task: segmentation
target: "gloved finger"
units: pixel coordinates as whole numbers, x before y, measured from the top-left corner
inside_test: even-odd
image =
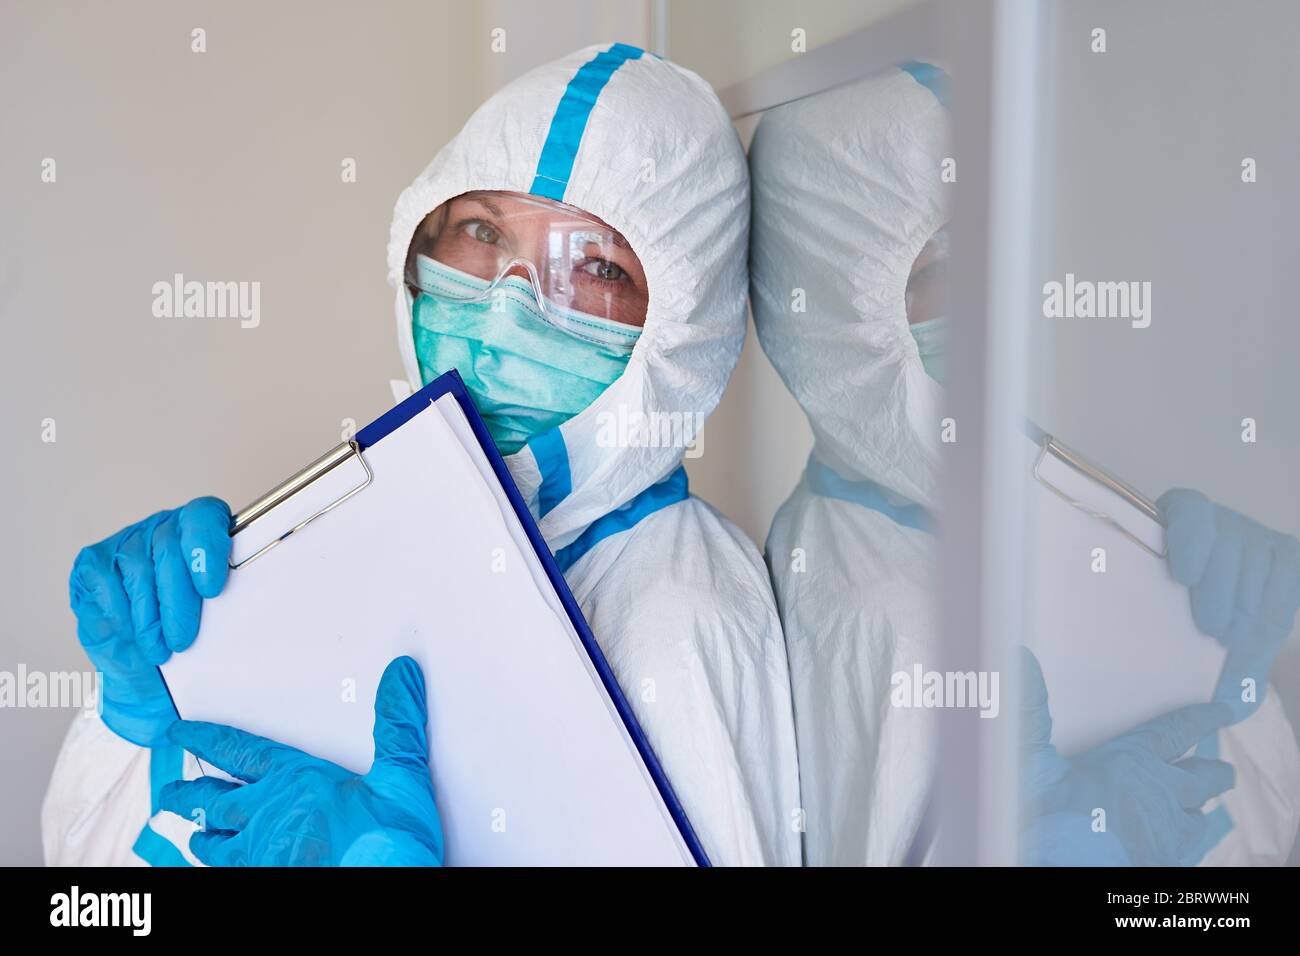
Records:
[[[383,766],[416,769],[427,773],[428,749],[426,734],[427,714],[424,677],[419,666],[411,657],[403,656],[391,661],[381,678],[376,694],[374,732],[375,760],[371,770]]]
[[[1234,613],[1243,558],[1243,540],[1238,534],[1219,534],[1200,582],[1190,589],[1190,601],[1193,618],[1200,631],[1226,644],[1227,633]]]
[[[204,864],[211,867],[223,867],[244,865],[241,861],[243,855],[240,851],[239,834],[228,831],[210,830],[195,831],[190,837],[189,846],[191,853]]]
[[[1254,636],[1240,639],[1230,645],[1215,691],[1215,698],[1224,702],[1233,709],[1236,721],[1244,719],[1252,714],[1264,697],[1272,664],[1287,634],[1278,630],[1271,638],[1258,639]]]
[[[335,850],[330,840],[322,836],[328,829],[318,826],[296,826],[277,831],[256,848],[256,857],[250,859],[249,864],[256,866],[279,866],[312,867],[329,866],[335,857]]]
[[[1194,854],[1195,849],[1206,846],[1209,822],[1205,814],[1198,809],[1185,811],[1182,815],[1177,827],[1175,844],[1172,848],[1175,858],[1167,865],[1185,865],[1184,861]]]
[[[1268,623],[1289,633],[1294,626],[1296,616],[1300,608],[1300,542],[1293,536],[1274,533],[1272,540],[1273,561],[1261,600],[1264,615]]]
[[[1225,643],[1229,649],[1215,697],[1228,701],[1241,717],[1247,716],[1263,698],[1272,666],[1293,629],[1297,605],[1300,601],[1300,545],[1294,538],[1257,528],[1262,544],[1250,552],[1268,554],[1268,567],[1256,606],[1243,611],[1241,604],[1252,597],[1249,593],[1240,596],[1238,612],[1234,617]]]
[[[214,811],[218,798],[238,788],[242,785],[214,777],[204,776],[191,780],[179,780],[168,783],[159,791],[158,802],[159,809],[173,813],[199,825],[201,829],[235,830],[240,828],[217,820]]]
[[[275,770],[287,767],[306,757],[301,751],[283,744],[227,726],[205,722],[180,720],[174,723],[168,730],[168,738],[189,752],[237,778],[249,783],[256,782]]]
[[[1183,842],[1182,848],[1179,854],[1179,864],[1188,867],[1198,865],[1208,852],[1212,849],[1233,829],[1234,823],[1226,808],[1222,804],[1208,813],[1199,814],[1205,819],[1203,825],[1193,822],[1188,828],[1187,838]]]
[[[142,523],[129,530],[119,541],[114,557],[114,564],[121,576],[122,582],[131,604],[131,615],[134,638],[146,661],[152,664],[162,664],[170,655],[163,637],[153,559],[150,552],[150,540],[156,523]]]
[[[1039,662],[1028,648],[1021,645],[1018,649],[1018,658],[1021,710],[1020,715],[1020,734],[1023,746],[1030,750],[1038,750],[1051,745],[1052,721],[1048,701],[1048,692]]]
[[[1198,742],[1212,733],[1233,722],[1234,716],[1232,708],[1220,702],[1211,702],[1191,705],[1155,718],[1124,734],[1125,739],[1146,748],[1162,761],[1171,762],[1185,753]]]
[[[1233,614],[1233,624],[1238,619],[1258,620],[1263,606],[1263,595],[1273,568],[1274,554],[1272,543],[1262,528],[1253,540],[1243,539]],[[1233,637],[1230,623],[1229,638]]]
[[[153,530],[151,549],[157,586],[163,639],[169,651],[181,651],[190,647],[197,636],[200,621],[201,599],[193,584],[182,548],[179,529],[179,516],[175,513]]]
[[[180,543],[197,593],[205,599],[219,596],[228,578],[228,562],[231,549],[230,527],[231,515],[229,507],[224,501],[214,497],[201,497],[190,502],[181,509],[179,515]]]
[[[149,536],[151,529],[143,525],[137,525],[127,530],[118,541],[114,556],[114,563],[131,604],[132,631],[138,644],[143,648],[156,646],[162,640],[153,564],[149,549]]]
[[[84,648],[93,649],[123,634],[133,634],[131,604],[114,561],[117,541],[116,537],[82,549],[75,560],[69,580],[70,605],[78,621],[78,637]]]
[[[1171,489],[1158,499],[1157,506],[1166,524],[1166,546],[1170,571],[1176,581],[1189,588],[1201,580],[1217,535],[1213,503],[1200,493],[1189,489]]]
[[[1228,646],[1230,659],[1244,663],[1249,662],[1249,667],[1242,668],[1261,681],[1265,679],[1275,659],[1290,635],[1291,628],[1278,627],[1258,617],[1253,618],[1242,616],[1239,620],[1235,620],[1229,630]]]
[[[1177,783],[1177,797],[1181,806],[1187,809],[1198,809],[1211,799],[1232,788],[1235,782],[1235,771],[1232,765],[1221,760],[1192,756],[1178,761],[1172,766],[1178,772]]]
[[[442,865],[442,853],[440,836],[436,843],[427,842],[409,833],[390,830],[370,830],[356,837],[338,856],[338,867],[425,867]]]
[[[211,825],[223,830],[242,831],[246,829],[255,815],[269,804],[276,794],[277,780],[274,776],[258,782],[236,786],[216,796],[208,809]]]

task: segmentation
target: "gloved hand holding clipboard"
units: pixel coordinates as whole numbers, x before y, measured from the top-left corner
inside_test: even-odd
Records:
[[[1022,451],[1031,476],[1027,486],[1026,641],[1041,665],[1051,709],[1052,744],[1068,758],[1191,705],[1217,700],[1230,706],[1235,723],[1205,738],[1195,749],[1198,756],[1227,761],[1235,769],[1235,785],[1216,801],[1227,835],[1205,859],[1216,864],[1279,863],[1291,851],[1297,824],[1293,801],[1277,798],[1300,789],[1300,750],[1276,696],[1263,697],[1271,659],[1293,624],[1300,564],[1294,539],[1270,531],[1191,492],[1170,492],[1154,503],[1056,439],[1030,426]],[[1250,618],[1266,626],[1263,635],[1252,633]],[[1252,686],[1240,686],[1248,673]]]
[[[230,580],[220,598],[205,603],[199,637],[186,653],[172,656],[161,669],[181,718],[227,724],[292,746],[357,772],[366,772],[374,756],[372,729],[375,690],[386,664],[404,654],[417,660],[428,684],[430,764],[449,865],[611,864],[706,865],[707,859],[459,377],[453,371],[429,384],[325,457],[235,517]]]

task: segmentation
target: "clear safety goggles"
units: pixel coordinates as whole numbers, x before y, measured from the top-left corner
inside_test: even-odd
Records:
[[[479,191],[462,194],[440,205],[419,224],[406,258],[406,284],[415,293],[422,292],[446,300],[473,303],[489,301],[497,290],[512,278],[528,282],[542,312],[568,318],[572,312],[637,327],[644,325],[649,296],[643,268],[624,237],[606,223],[572,206],[519,193],[499,191]],[[418,260],[421,256],[469,278],[465,281],[430,283]]]

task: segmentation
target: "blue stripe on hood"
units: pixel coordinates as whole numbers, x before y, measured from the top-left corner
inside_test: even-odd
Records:
[[[942,106],[949,107],[949,75],[939,68],[930,64],[917,61],[909,61],[900,65],[900,69],[912,76],[916,81],[931,91]]]
[[[607,50],[601,52],[579,69],[568,85],[554,115],[540,155],[534,181],[530,190],[533,195],[562,202],[585,129],[598,97],[616,70],[626,61],[640,58],[643,54],[642,49],[616,42]]]

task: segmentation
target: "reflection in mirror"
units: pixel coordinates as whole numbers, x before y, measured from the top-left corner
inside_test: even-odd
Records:
[[[930,65],[913,63],[770,110],[757,126],[750,152],[752,185],[751,298],[761,346],[807,415],[816,440],[802,479],[773,521],[765,546],[789,653],[799,755],[806,862],[813,865],[895,865],[925,861],[935,838],[927,813],[936,755],[936,709],[960,695],[964,705],[997,711],[996,685],[944,673],[934,626],[936,492],[940,468],[945,264],[945,188],[940,172],[947,148],[946,75]]]
[[[1285,53],[1260,56],[1257,34],[1229,30],[1232,14],[1206,7],[1190,20],[1261,95],[1246,109],[1195,63],[1196,48],[1169,43],[1158,16],[1114,4],[1133,42],[1108,56],[1104,84],[1086,50],[1062,59],[1052,111],[1070,122],[1044,121],[1036,251],[1043,312],[1030,323],[1031,401],[1015,455],[1025,485],[1024,640],[1016,675],[961,671],[945,660],[936,632],[937,483],[948,433],[944,386],[949,303],[944,166],[949,126],[940,71],[914,63],[788,104],[764,114],[752,142],[751,302],[762,348],[808,417],[815,443],[801,480],[772,521],[765,549],[787,641],[799,752],[805,860],[811,865],[919,863],[934,859],[938,714],[945,708],[976,708],[991,735],[1015,725],[1019,777],[998,783],[1015,817],[1018,859],[1031,865],[1276,864],[1295,859],[1300,810],[1300,748],[1287,712],[1300,711],[1300,666],[1285,661],[1300,600],[1294,373],[1300,330],[1276,263],[1296,258],[1293,217],[1275,215],[1297,201],[1290,179],[1259,186],[1253,167],[1219,153],[1290,155],[1295,125],[1279,124],[1291,88],[1276,75]],[[1300,13],[1277,8],[1271,37],[1294,35]],[[1213,116],[1215,148],[1190,149]],[[1086,35],[1091,13],[1073,11],[1068,31]]]
[[[909,324],[916,325],[946,316],[947,269],[949,250],[947,229],[942,229],[927,242],[915,259],[908,278],[905,295],[906,312]]]
[[[922,249],[912,266],[905,292],[905,301],[910,333],[916,342],[920,359],[927,374],[940,383],[945,382],[945,357],[947,346],[947,284],[948,242],[946,229],[941,229]]]
[[[1020,449],[1028,485],[1024,596],[1025,656],[1022,859],[1038,863],[1164,865],[1275,865],[1294,860],[1300,811],[1300,752],[1289,716],[1300,701],[1296,667],[1288,675],[1284,657],[1300,600],[1300,498],[1294,367],[1300,340],[1286,264],[1300,252],[1291,214],[1299,198],[1293,177],[1254,181],[1254,157],[1295,155],[1294,96],[1287,50],[1300,25],[1295,4],[1255,4],[1246,18],[1239,5],[1179,4],[1175,34],[1167,10],[1108,2],[1053,5],[1057,36],[1086,35],[1101,17],[1126,43],[1099,58],[1064,44],[1052,62],[1054,95],[1037,146],[1044,160],[1033,288],[1042,305],[1029,323],[1030,433]],[[1205,69],[1206,47],[1224,69]]]

